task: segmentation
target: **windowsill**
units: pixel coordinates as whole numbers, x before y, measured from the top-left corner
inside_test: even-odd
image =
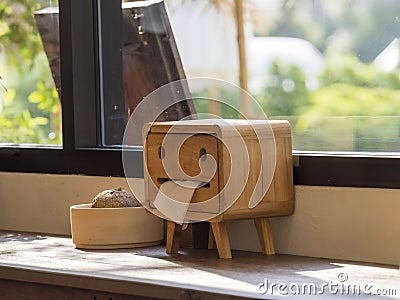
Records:
[[[309,156],[342,157],[361,157],[382,158],[400,158],[400,153],[398,152],[362,152],[340,151],[307,151],[295,150],[293,151],[293,155],[294,157],[303,156]]]
[[[0,143],[0,149],[38,149],[36,148],[43,149],[57,149],[61,150],[62,149],[62,145],[41,144],[29,144],[25,143],[21,144],[15,143]]]
[[[86,251],[75,249],[70,238],[34,234],[6,232],[2,231],[0,235],[0,286],[7,287],[7,284],[33,284],[44,289],[50,289],[56,294],[58,289],[69,288],[89,291],[94,296],[98,293],[133,295],[146,297],[183,299],[187,298],[212,299],[227,299],[236,296],[250,298],[266,298],[258,292],[258,284],[268,279],[269,283],[296,283],[300,284],[309,283],[314,284],[318,287],[325,283],[334,282],[338,283],[339,274],[347,274],[348,280],[344,284],[372,285],[374,289],[381,288],[396,289],[399,275],[397,267],[384,265],[357,263],[325,259],[310,258],[286,255],[264,256],[260,254],[238,251],[234,251],[232,260],[219,260],[215,250],[201,250],[185,249],[178,255],[168,256],[163,246],[120,250]],[[325,293],[319,296],[332,296],[326,288]]]

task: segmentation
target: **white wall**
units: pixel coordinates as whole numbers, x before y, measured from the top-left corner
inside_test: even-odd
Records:
[[[292,216],[275,218],[272,221],[275,246],[278,253],[385,263],[398,265],[400,261],[400,190],[295,186],[295,212]],[[87,203],[99,192],[105,189],[119,187],[127,188],[126,178],[99,177],[71,175],[49,175],[0,172],[0,229],[70,235],[69,206],[74,204]],[[259,245],[252,221],[237,221],[231,223],[229,229],[232,248],[259,252]],[[138,193],[143,193],[143,180],[138,179],[134,181]]]

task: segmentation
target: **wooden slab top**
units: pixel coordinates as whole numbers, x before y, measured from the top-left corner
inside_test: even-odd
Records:
[[[149,129],[151,133],[164,133],[168,132],[173,133],[198,133],[213,134],[219,136],[226,136],[235,135],[236,129],[242,136],[254,135],[254,130],[257,130],[257,134],[262,136],[275,134],[286,135],[290,135],[291,127],[288,121],[284,120],[252,120],[230,119],[200,119],[198,120],[185,120],[179,121],[157,122],[149,123],[145,124],[144,132],[148,133]]]
[[[268,280],[269,286],[273,283],[291,285],[313,284],[319,289],[322,284],[331,282],[338,283],[342,280],[344,285],[357,284],[363,288],[367,285],[372,285],[374,289],[396,289],[397,295],[391,295],[390,299],[400,298],[400,275],[398,266],[379,265],[285,255],[266,256],[256,253],[233,251],[233,260],[222,260],[217,258],[216,250],[201,250],[185,249],[176,255],[166,255],[164,246],[131,249],[86,251],[75,249],[70,238],[28,233],[19,233],[0,231],[0,280],[2,279],[86,289],[130,295],[167,299],[229,299],[244,298],[279,299],[283,297],[275,287],[272,295],[259,294],[259,284]],[[326,289],[324,294],[316,297],[335,297]],[[376,295],[367,299],[383,299]],[[350,298],[364,299],[363,296],[353,296]],[[340,294],[340,299],[349,297]],[[295,299],[305,298],[300,296]]]

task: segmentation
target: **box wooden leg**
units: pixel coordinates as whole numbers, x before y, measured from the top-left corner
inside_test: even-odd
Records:
[[[227,232],[226,223],[222,222],[211,222],[211,225],[216,244],[219,256],[219,258],[223,258],[225,259],[232,258],[230,245],[229,238]]]
[[[215,239],[213,233],[212,227],[210,223],[209,229],[208,242],[208,249],[216,249]]]
[[[254,220],[255,226],[257,231],[260,243],[262,248],[263,254],[270,255],[276,254],[275,253],[270,223],[268,218],[257,218],[255,219]]]
[[[166,252],[169,254],[177,254],[179,250],[180,246],[180,239],[182,230],[182,226],[171,221],[167,221],[167,235],[166,248]]]

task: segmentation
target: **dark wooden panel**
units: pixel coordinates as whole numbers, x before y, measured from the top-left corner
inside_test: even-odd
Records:
[[[86,300],[130,300],[134,299],[141,300],[157,299],[153,298],[128,295],[90,290],[67,287],[34,283],[9,280],[0,280],[0,300],[12,300],[19,299],[27,300],[50,299],[63,299]]]
[[[396,157],[370,156],[338,156],[308,155],[299,155],[297,166],[294,167],[294,185],[301,185],[329,186],[348,187],[360,187],[383,188],[400,188],[400,159]]]

